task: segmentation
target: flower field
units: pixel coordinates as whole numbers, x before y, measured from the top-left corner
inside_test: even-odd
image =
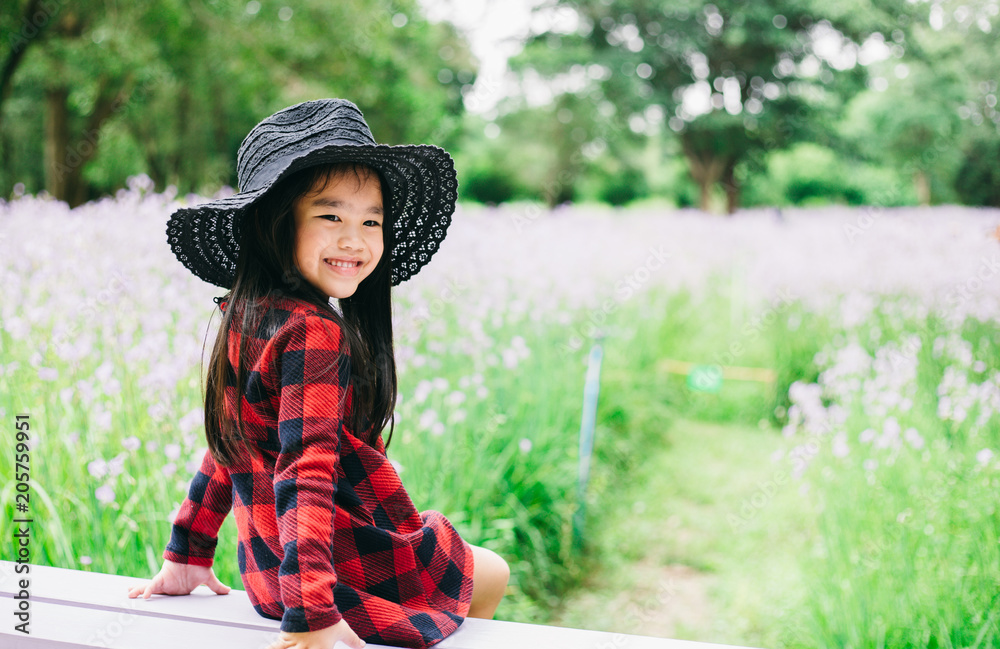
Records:
[[[723,637],[697,638],[772,647],[983,647],[1000,645],[1000,316],[1000,212],[960,208],[761,210],[724,218],[687,211],[558,209],[550,213],[529,204],[494,209],[461,206],[440,252],[417,276],[393,290],[400,391],[389,454],[419,509],[439,509],[467,539],[502,553],[512,566],[512,584],[497,617],[541,623],[607,551],[597,511],[632,506],[616,497],[616,486],[654,453],[671,453],[666,434],[678,418],[749,424],[766,431],[774,486],[753,491],[729,513],[719,543],[746,543],[782,520],[784,503],[794,501],[797,529],[786,548],[796,571],[784,596],[751,609],[752,624]],[[16,414],[30,414],[32,562],[142,577],[156,573],[171,521],[206,448],[202,423],[199,369],[219,323],[212,297],[223,292],[196,279],[171,255],[164,229],[171,210],[199,198],[152,193],[148,179],[139,176],[115,197],[69,211],[64,204],[26,195],[0,207],[0,419],[11,431]],[[595,336],[605,336],[595,456],[587,498],[587,543],[574,544],[572,521],[577,508],[577,453],[586,360]],[[222,582],[240,589],[232,518],[223,525],[215,566]],[[7,521],[17,516],[12,479],[0,494]],[[756,368],[774,380],[734,378],[733,368]],[[706,383],[675,368],[696,363]],[[13,476],[13,453],[4,453],[0,469]],[[663,543],[670,545],[678,530],[663,525]]]

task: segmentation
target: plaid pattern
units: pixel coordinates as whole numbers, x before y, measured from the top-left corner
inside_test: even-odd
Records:
[[[207,450],[172,527],[171,538],[162,556],[169,561],[207,566],[213,563],[218,531],[230,508],[234,511],[238,532],[238,563],[245,589],[259,615],[281,621],[281,630],[295,632],[315,631],[335,624],[343,617],[358,635],[368,642],[414,647],[431,646],[453,632],[467,615],[471,599],[473,561],[471,549],[442,514],[431,511],[418,513],[386,456],[381,437],[373,448],[356,437],[344,424],[351,402],[349,356],[341,351],[341,333],[335,322],[313,306],[284,297],[274,299],[248,348],[247,368],[253,368],[241,396],[245,434],[258,448],[252,456],[246,452],[229,468],[218,466]],[[235,373],[231,373],[226,405],[227,415],[235,413]],[[230,332],[229,359],[234,362],[239,346],[239,331]]]

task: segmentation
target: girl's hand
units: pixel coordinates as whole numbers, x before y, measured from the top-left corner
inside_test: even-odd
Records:
[[[227,594],[231,589],[218,580],[211,567],[176,563],[165,559],[162,569],[151,581],[141,585],[130,587],[128,593],[129,598],[141,596],[147,600],[151,594],[188,595],[197,587],[202,584],[206,584],[217,594]]]
[[[312,632],[293,633],[281,631],[279,639],[269,645],[266,649],[333,649],[339,640],[352,649],[362,649],[366,643],[357,636],[343,618],[341,621],[329,627]]]

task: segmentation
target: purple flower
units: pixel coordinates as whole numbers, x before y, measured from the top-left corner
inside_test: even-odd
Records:
[[[439,419],[436,410],[429,408],[421,413],[418,424],[419,428],[424,429],[430,428]]]
[[[95,478],[101,478],[108,473],[107,463],[103,459],[99,458],[87,464],[89,474]]]
[[[906,430],[903,437],[909,442],[914,449],[918,450],[924,447],[924,441],[922,437],[916,429],[911,427]]]
[[[120,453],[110,460],[107,464],[108,474],[111,476],[115,476],[119,474],[123,471],[126,454],[124,453]]]
[[[102,503],[109,503],[114,501],[115,497],[115,491],[108,485],[103,485],[95,491],[95,495]]]
[[[843,458],[849,454],[849,448],[847,444],[847,438],[846,433],[838,433],[834,438],[832,442],[832,452],[834,456]]]
[[[94,415],[94,424],[96,429],[102,431],[110,430],[112,423],[112,415],[110,411],[106,411],[100,408]]]
[[[429,396],[433,389],[433,384],[425,379],[417,383],[414,395],[414,400],[418,403],[423,403]]]
[[[204,414],[202,408],[195,408],[190,411],[178,421],[178,426],[182,434],[186,434],[189,433],[199,426],[204,424]]]

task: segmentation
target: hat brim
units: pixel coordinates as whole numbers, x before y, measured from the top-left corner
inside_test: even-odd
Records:
[[[454,212],[457,198],[457,179],[453,160],[445,150],[433,145],[334,145],[316,149],[296,159],[273,176],[270,182],[259,188],[201,204],[176,210],[167,222],[167,237],[172,250],[185,267],[205,281],[228,290],[234,283],[242,220],[248,208],[266,194],[276,183],[299,170],[321,164],[348,161],[362,162],[376,169],[388,188],[395,240],[390,256],[392,286],[397,285],[416,274],[431,258],[444,238]]]

